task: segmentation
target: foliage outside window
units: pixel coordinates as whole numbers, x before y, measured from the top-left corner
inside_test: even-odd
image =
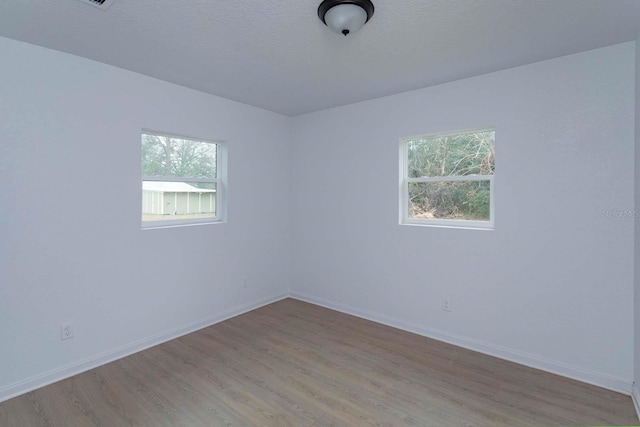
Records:
[[[493,228],[493,181],[495,170],[495,132],[491,130],[479,130],[460,133],[420,136],[402,140],[403,169],[401,207],[402,223],[457,226],[476,228]]]
[[[142,198],[142,227],[154,227],[172,225],[215,222],[220,220],[221,184],[219,177],[220,143],[174,136],[152,132],[143,132],[141,138]]]

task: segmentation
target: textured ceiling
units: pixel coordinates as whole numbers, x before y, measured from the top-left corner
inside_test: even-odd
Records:
[[[345,38],[332,32],[319,21],[316,12],[320,0],[117,0],[105,11],[76,0],[5,0],[0,2],[0,35],[93,59],[181,85],[288,115],[296,115],[414,89],[635,39],[640,27],[640,0],[373,0],[376,8],[373,18],[362,30]]]

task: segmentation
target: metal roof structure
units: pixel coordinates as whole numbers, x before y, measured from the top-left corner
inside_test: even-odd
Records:
[[[198,188],[184,182],[151,181],[143,181],[143,190],[149,191],[162,192],[169,192],[196,193],[212,193],[217,191],[213,189],[208,189]]]

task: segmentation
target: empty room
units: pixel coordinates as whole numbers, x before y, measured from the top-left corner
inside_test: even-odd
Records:
[[[9,0],[0,5],[0,426],[535,426],[640,425],[640,213],[640,0],[182,0]]]

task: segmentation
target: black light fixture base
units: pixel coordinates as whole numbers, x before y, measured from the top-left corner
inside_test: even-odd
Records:
[[[326,25],[325,16],[328,11],[335,6],[343,4],[351,4],[356,5],[360,7],[366,11],[367,17],[365,23],[373,16],[374,12],[374,6],[371,0],[325,0],[318,6],[318,15],[321,21]]]

